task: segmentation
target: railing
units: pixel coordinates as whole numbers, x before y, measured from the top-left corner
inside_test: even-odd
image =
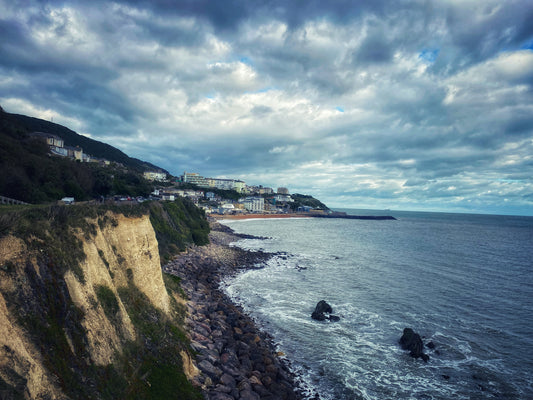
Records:
[[[9,197],[0,196],[0,204],[7,205],[5,204],[14,205],[26,205],[30,203],[23,202],[15,199],[7,198]]]

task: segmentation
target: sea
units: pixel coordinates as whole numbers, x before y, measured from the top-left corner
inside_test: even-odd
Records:
[[[261,250],[275,254],[269,261],[225,281],[223,287],[227,294],[253,318],[260,328],[270,334],[278,351],[282,352],[310,397],[314,393],[324,400],[367,399],[533,399],[533,217],[389,211],[341,210],[354,215],[392,215],[396,220],[326,219],[316,218],[228,220],[222,222],[237,232],[261,237],[241,240],[231,245],[254,251]],[[434,348],[424,350],[430,357],[428,362],[410,357],[398,344],[405,327],[413,328],[426,343],[433,342]],[[311,314],[319,300],[325,300],[340,318],[338,322],[312,320]]]

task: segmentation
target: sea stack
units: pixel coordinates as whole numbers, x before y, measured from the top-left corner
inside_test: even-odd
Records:
[[[311,315],[312,318],[319,321],[323,321],[327,319],[331,321],[337,321],[340,319],[337,315],[332,315],[333,309],[326,301],[322,300],[317,303],[315,309]],[[331,314],[328,316],[324,315],[326,314]]]
[[[402,349],[410,351],[410,356],[416,358],[422,358],[426,363],[429,359],[429,356],[423,352],[424,345],[421,338],[419,334],[415,333],[412,328],[405,328],[399,342]]]

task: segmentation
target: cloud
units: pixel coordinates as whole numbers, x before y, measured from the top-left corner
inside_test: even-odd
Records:
[[[5,110],[51,119],[120,148],[131,156],[144,159],[178,174],[187,169],[208,176],[236,177],[249,182],[314,194],[329,205],[489,211],[531,212],[533,135],[533,51],[532,5],[528,1],[438,2],[341,1],[328,3],[312,0],[304,2],[268,1],[127,1],[83,3],[64,1],[17,1],[0,3],[0,64],[0,103]]]

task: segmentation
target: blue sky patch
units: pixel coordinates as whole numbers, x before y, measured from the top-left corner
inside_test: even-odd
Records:
[[[425,49],[423,50],[422,50],[418,57],[421,59],[431,63],[435,62],[437,58],[440,51],[440,49]]]
[[[522,45],[521,49],[524,50],[533,50],[533,40],[526,42]]]

